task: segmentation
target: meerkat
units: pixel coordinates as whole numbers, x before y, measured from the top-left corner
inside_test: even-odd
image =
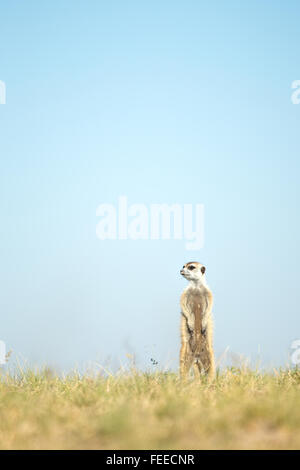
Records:
[[[181,339],[180,362],[180,374],[181,378],[186,377],[193,365],[195,375],[206,374],[210,379],[214,377],[215,370],[213,349],[212,342],[213,327],[211,310],[212,312],[213,296],[206,282],[205,275],[206,267],[197,262],[189,262],[180,270],[180,274],[188,280],[189,284],[182,294],[180,299],[181,311]]]

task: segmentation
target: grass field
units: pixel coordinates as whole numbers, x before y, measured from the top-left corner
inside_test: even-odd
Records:
[[[176,374],[160,372],[148,374],[135,371],[105,377],[71,376],[61,379],[48,372],[34,373],[29,371],[18,374],[14,377],[2,375],[0,386],[0,449],[300,449],[300,371],[284,370],[274,371],[270,374],[235,368],[230,368],[219,374],[212,384],[189,381],[181,384]]]

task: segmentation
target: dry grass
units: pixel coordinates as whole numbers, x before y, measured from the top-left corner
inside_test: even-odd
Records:
[[[107,377],[99,376],[94,378],[75,375],[62,379],[46,372],[36,373],[28,371],[13,377],[3,375],[0,385],[0,449],[300,449],[300,371],[284,370],[268,374],[235,368],[231,368],[220,374],[213,383],[180,382],[176,374],[159,372],[150,374],[135,371]]]

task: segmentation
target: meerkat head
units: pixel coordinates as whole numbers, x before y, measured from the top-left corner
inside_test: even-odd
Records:
[[[180,274],[184,277],[189,281],[193,281],[199,283],[205,282],[204,281],[204,275],[206,270],[205,266],[204,266],[198,262],[188,262],[190,263],[186,263],[180,271]]]

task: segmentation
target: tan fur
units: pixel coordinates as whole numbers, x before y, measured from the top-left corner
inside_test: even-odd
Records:
[[[181,271],[181,273],[190,283],[181,296],[180,305],[181,303],[181,339],[180,362],[180,375],[183,379],[187,376],[192,366],[193,366],[196,375],[206,374],[211,379],[214,375],[214,358],[212,342],[213,328],[212,317],[211,313],[213,301],[212,293],[206,283],[204,274],[205,268],[200,263],[194,262],[190,262],[185,265]],[[189,266],[195,266],[194,271],[189,271]]]

